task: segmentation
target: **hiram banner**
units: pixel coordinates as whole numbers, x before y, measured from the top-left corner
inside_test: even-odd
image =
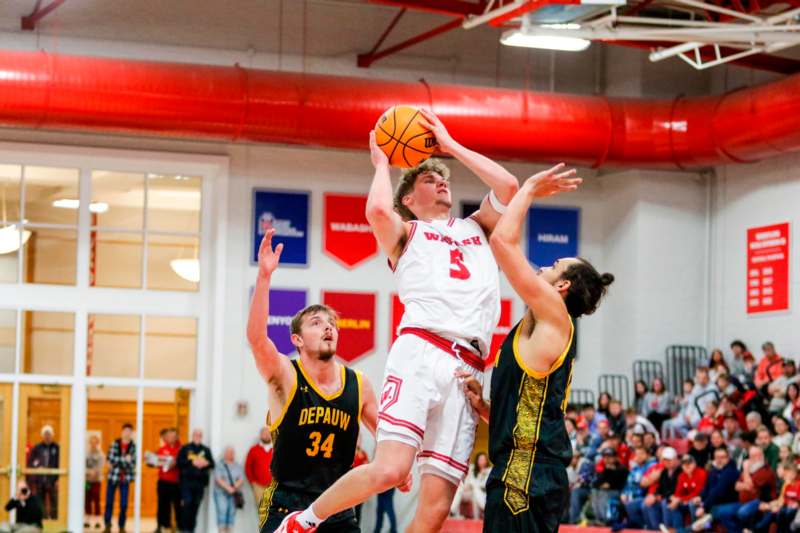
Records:
[[[574,257],[578,255],[579,222],[579,208],[561,207],[534,207],[529,210],[528,223],[528,258],[536,268],[552,266],[557,259],[568,257]]]
[[[280,260],[281,266],[308,266],[308,236],[310,197],[309,192],[278,190],[254,189],[253,194],[253,203],[251,263],[257,264],[259,246],[264,235],[268,229],[274,228],[276,232],[273,241],[273,247],[280,243],[285,244]]]
[[[754,314],[766,312],[784,311],[789,309],[789,279],[790,227],[789,222],[767,226],[748,228],[747,233],[747,274],[746,279],[747,289],[747,314]]]
[[[324,231],[323,236],[323,251],[347,268],[351,269],[377,254],[377,243],[373,235],[372,230],[367,221],[365,212],[366,208],[367,196],[342,194],[326,193],[323,200],[324,207],[323,214]]]
[[[375,346],[376,293],[341,292],[322,291],[322,302],[331,307],[339,314],[339,334],[337,355],[346,362],[351,363],[373,351]]]

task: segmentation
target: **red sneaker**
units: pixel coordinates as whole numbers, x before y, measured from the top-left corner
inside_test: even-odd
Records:
[[[286,516],[274,533],[313,533],[316,531],[317,527],[304,528],[296,519],[301,513],[301,511],[295,511]]]

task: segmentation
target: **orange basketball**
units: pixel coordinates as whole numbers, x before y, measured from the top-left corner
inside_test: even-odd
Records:
[[[420,123],[420,119],[424,118],[416,107],[404,105],[400,105],[389,108],[380,118],[376,128],[376,141],[387,156],[391,165],[404,168],[415,167],[433,154],[437,144],[434,134]]]

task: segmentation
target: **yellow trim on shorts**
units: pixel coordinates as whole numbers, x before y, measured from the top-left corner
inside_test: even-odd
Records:
[[[569,352],[573,341],[574,331],[574,324],[570,316],[570,333],[568,343],[557,360],[553,363],[548,371],[544,372],[540,372],[532,369],[527,366],[519,353],[518,345],[520,332],[522,328],[522,323],[520,323],[513,340],[513,353],[519,367],[527,374],[535,378],[544,379],[560,368],[563,364]]]
[[[284,418],[291,404],[296,393],[297,388],[299,379],[293,364],[292,367],[295,372],[295,379],[292,387],[290,391],[285,404],[280,414],[276,419],[274,423],[268,424],[271,417],[269,411],[267,415],[268,428],[271,433],[278,429]]]
[[[327,401],[331,401],[339,397],[344,391],[346,384],[346,370],[344,365],[341,365],[341,385],[340,389],[331,395],[327,395],[319,389],[315,383],[306,372],[302,364],[302,360],[298,357],[298,366],[304,377],[315,392]]]
[[[277,482],[274,478],[265,490],[260,501],[258,510],[259,518],[259,530],[263,528],[269,517],[269,509],[271,505],[274,492],[277,487]]]

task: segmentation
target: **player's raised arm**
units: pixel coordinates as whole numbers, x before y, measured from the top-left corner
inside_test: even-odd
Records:
[[[500,217],[501,213],[511,200],[519,189],[519,183],[517,178],[496,162],[476,152],[465,147],[453,139],[440,119],[430,111],[421,108],[421,113],[425,119],[422,124],[433,132],[436,137],[439,148],[442,152],[452,155],[468,168],[490,188],[490,195],[483,199],[479,212],[472,217],[483,227],[487,234],[491,233]]]
[[[564,165],[560,164],[546,171],[534,175],[525,182],[510,203],[507,210],[499,220],[490,239],[491,248],[498,264],[517,293],[524,301],[535,317],[537,330],[553,327],[558,331],[569,331],[569,318],[564,301],[558,289],[540,277],[530,264],[521,246],[522,227],[525,222],[531,203],[537,198],[541,198],[564,192],[575,190],[582,180],[576,177],[575,169],[563,171]],[[560,354],[563,343],[557,350],[542,349],[542,353]],[[540,362],[546,368],[550,367],[546,362]],[[555,338],[556,343],[562,342]]]
[[[366,211],[366,217],[374,232],[377,242],[382,250],[389,258],[392,264],[395,264],[401,252],[407,236],[406,224],[394,209],[393,202],[393,193],[390,175],[388,159],[376,142],[374,130],[370,135],[370,142],[371,160],[375,168],[375,172],[368,196]]]
[[[271,276],[277,267],[284,244],[278,244],[273,251],[272,244],[272,239],[275,229],[268,229],[261,243],[258,255],[259,271],[251,304],[247,330],[247,337],[254,355],[256,365],[261,375],[269,384],[279,386],[294,373],[289,372],[291,365],[288,358],[280,354],[272,340],[266,335],[269,312],[269,295]]]

